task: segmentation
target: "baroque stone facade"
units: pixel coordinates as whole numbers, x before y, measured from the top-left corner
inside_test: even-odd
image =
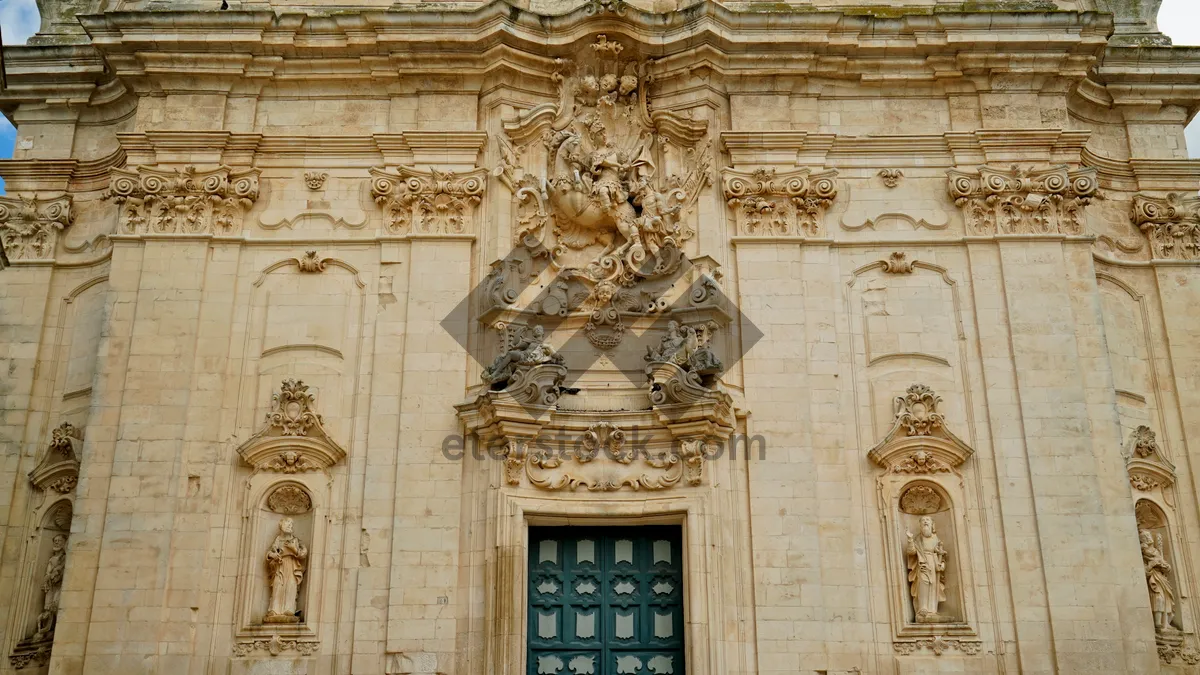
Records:
[[[1190,451],[1200,440],[1200,161],[1186,159],[1182,129],[1200,108],[1200,48],[1171,47],[1154,24],[1154,0],[1055,0],[1007,3],[797,1],[783,4],[612,0],[326,6],[299,0],[188,2],[63,0],[45,4],[42,31],[28,46],[5,47],[0,109],[19,126],[15,158],[0,162],[0,448],[0,579],[2,672],[368,675],[646,675],[1200,673],[1200,505]]]

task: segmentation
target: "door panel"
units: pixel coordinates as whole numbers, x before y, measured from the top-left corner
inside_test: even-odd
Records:
[[[528,635],[528,673],[532,675],[684,675],[682,554],[680,528],[667,526],[530,528]]]

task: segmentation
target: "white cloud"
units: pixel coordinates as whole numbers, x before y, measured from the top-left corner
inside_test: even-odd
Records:
[[[0,28],[3,32],[3,38],[4,44],[12,45],[23,44],[31,36],[36,33],[40,26],[40,17],[35,0],[0,0]]]
[[[1171,38],[1175,45],[1200,45],[1200,4],[1195,0],[1164,0],[1158,18],[1159,29]],[[1200,115],[1198,115],[1186,130],[1187,143],[1190,157],[1200,159]]]

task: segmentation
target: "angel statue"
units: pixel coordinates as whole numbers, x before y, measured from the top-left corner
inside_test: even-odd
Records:
[[[519,368],[528,367],[549,363],[563,365],[563,358],[545,339],[543,326],[535,326],[531,333],[495,359],[491,365],[483,370],[482,379],[494,389],[503,389],[516,373]]]

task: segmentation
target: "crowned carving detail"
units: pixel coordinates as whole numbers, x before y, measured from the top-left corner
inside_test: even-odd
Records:
[[[18,195],[14,197],[0,197],[0,249],[3,249],[9,260],[24,260],[47,259],[54,257],[57,232],[72,224],[74,216],[71,197],[66,195],[48,199],[39,199],[35,196]]]
[[[976,174],[949,169],[949,192],[956,205],[963,210],[968,234],[983,236],[999,234],[1082,234],[1084,230],[1084,208],[1096,194],[1098,188],[1097,171],[1091,168],[1073,170],[1060,166],[1039,170],[1014,165],[1008,170],[984,166]]]
[[[1126,466],[1131,486],[1137,491],[1148,492],[1160,488],[1168,488],[1175,483],[1175,467],[1162,453],[1154,431],[1142,424],[1134,429],[1127,444],[1126,459]]]
[[[748,172],[729,169],[723,172],[724,196],[729,207],[734,211],[737,234],[745,236],[792,236],[819,237],[823,232],[822,217],[837,195],[835,169],[813,174],[806,168],[780,174],[773,168]]]
[[[1134,195],[1132,202],[1132,218],[1135,225],[1146,234],[1151,243],[1153,257],[1163,259],[1200,260],[1200,197],[1185,197],[1172,193],[1163,198],[1140,194]]]
[[[302,380],[286,379],[281,382],[280,390],[272,395],[271,410],[265,415],[265,426],[237,449],[243,460],[257,471],[268,471],[288,474],[326,470],[344,458],[346,453],[328,434],[324,428],[322,416],[315,411],[315,394]]]
[[[53,430],[47,451],[29,475],[31,482],[41,490],[50,490],[63,494],[70,492],[76,487],[80,464],[80,451],[83,440],[83,431],[70,422],[64,422]]]
[[[486,187],[486,170],[482,169],[461,173],[436,170],[424,171],[405,166],[400,166],[393,170],[372,167],[372,195],[375,201],[384,210],[386,231],[395,234],[471,234],[477,231],[476,214]]]
[[[910,386],[905,393],[893,399],[893,424],[886,436],[867,453],[870,460],[890,473],[907,474],[931,474],[952,472],[973,454],[973,450],[947,429],[945,416],[939,409],[943,399],[927,385],[918,383]]]
[[[244,214],[258,198],[260,170],[256,168],[236,170],[224,166],[202,171],[193,166],[177,169],[166,170],[150,166],[139,166],[134,169],[113,169],[109,188],[101,198],[111,200],[120,205],[119,228],[122,233],[230,234],[240,230]]]

